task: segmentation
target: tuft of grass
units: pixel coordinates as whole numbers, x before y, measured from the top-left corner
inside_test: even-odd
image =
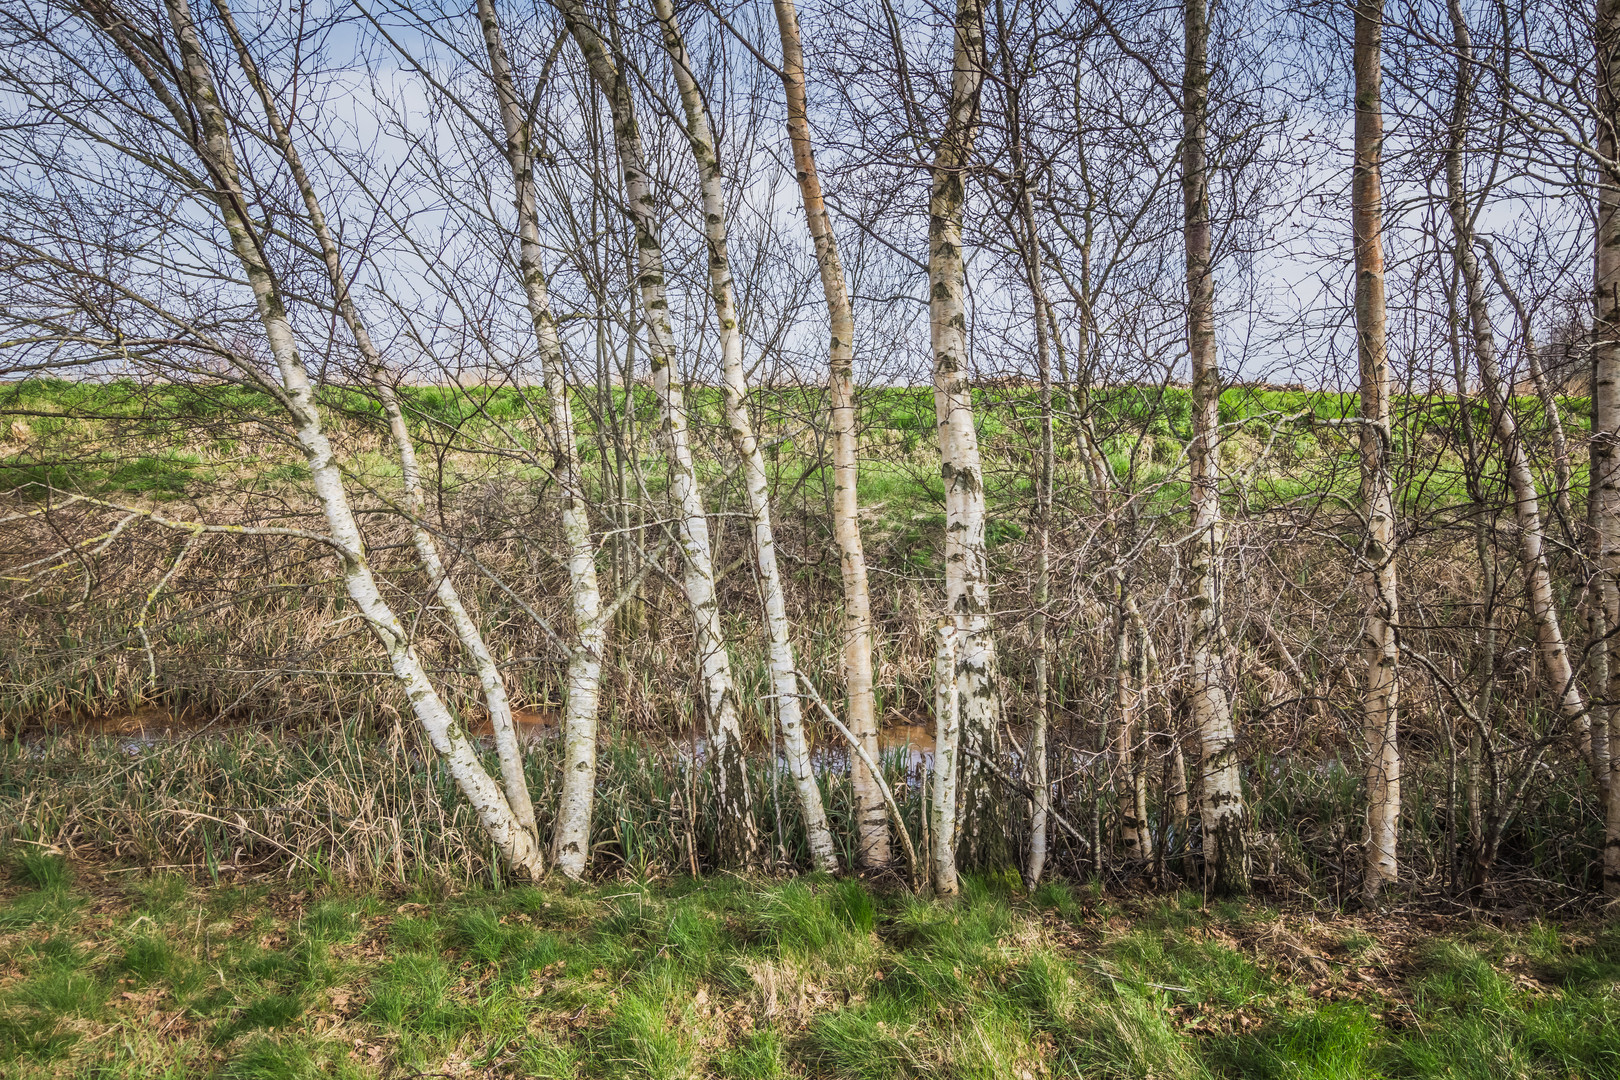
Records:
[[[62,890],[72,881],[66,860],[60,855],[52,852],[23,848],[12,856],[13,875],[20,883],[38,890]]]
[[[1373,1080],[1387,1075],[1378,1064],[1379,1025],[1364,1006],[1336,1002],[1312,1013],[1287,1014],[1276,1019],[1254,1034],[1227,1037],[1216,1040],[1210,1055],[1227,1074],[1260,1080]]]

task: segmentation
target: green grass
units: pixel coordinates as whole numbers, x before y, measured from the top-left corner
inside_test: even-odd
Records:
[[[0,1074],[9,1077],[379,1077],[427,1074],[550,1077],[1214,1077],[1283,1078],[1604,1076],[1620,1071],[1620,929],[1530,922],[1512,928],[1282,912],[1260,906],[1206,906],[1192,893],[1137,905],[1054,882],[1027,898],[1012,878],[973,878],[953,907],[824,877],[778,880],[708,879],[471,891],[337,891],[315,884],[197,885],[176,876],[73,870],[58,856],[35,849],[8,853],[10,879],[0,892]],[[1330,965],[1326,977],[1299,970],[1272,945],[1280,932],[1308,942]]]
[[[156,499],[192,497],[232,483],[273,490],[305,485],[308,473],[288,448],[247,437],[258,453],[244,452],[244,432],[283,420],[268,396],[233,386],[140,385],[130,382],[84,383],[39,378],[0,388],[0,413],[19,418],[30,434],[0,454],[0,490],[47,484],[84,493],[140,495]],[[1354,491],[1354,450],[1341,431],[1311,423],[1351,416],[1358,406],[1354,394],[1240,387],[1226,389],[1219,404],[1233,468],[1244,468],[1268,441],[1271,466],[1256,478],[1260,504],[1325,490]],[[896,550],[910,550],[942,525],[916,519],[937,513],[942,498],[933,446],[934,418],[931,388],[871,387],[862,393],[863,461],[859,500],[886,508],[874,526],[877,532],[897,531]],[[1191,392],[1181,387],[1138,386],[1099,389],[1090,395],[1090,415],[1115,471],[1156,506],[1173,506],[1186,498],[1181,483],[1163,484],[1191,436]],[[1395,401],[1397,466],[1408,511],[1465,499],[1452,439],[1460,408],[1447,396],[1411,396]],[[401,403],[418,439],[426,446],[445,440],[465,455],[536,407],[537,388],[421,387],[400,387]],[[1028,454],[1037,437],[1037,393],[1031,386],[975,389],[976,422],[985,454],[985,478],[991,506],[1028,503]],[[656,401],[649,387],[574,394],[588,483],[597,483],[595,433],[608,418],[634,411],[644,436],[656,428]],[[766,389],[754,395],[763,434],[790,429],[826,407],[819,388]],[[382,409],[374,395],[359,389],[328,387],[321,393],[335,433],[381,433]],[[800,447],[788,446],[770,453],[778,493],[797,489],[810,504],[825,498],[829,480]],[[1058,472],[1082,482],[1072,429],[1072,402],[1058,393]],[[718,426],[723,412],[717,387],[690,387],[687,400],[695,426]],[[386,454],[369,445],[349,464],[363,475],[386,477],[396,471]],[[1539,401],[1527,396],[1513,402],[1523,431],[1537,433],[1545,428]],[[1575,436],[1587,425],[1587,400],[1572,397],[1561,402],[1566,426]],[[510,461],[502,467],[516,479],[528,468]],[[462,461],[453,454],[445,459],[452,481]],[[1475,423],[1487,425],[1485,406],[1474,402]],[[644,446],[645,465],[657,458],[656,447]],[[704,458],[699,467],[716,476],[718,466]]]

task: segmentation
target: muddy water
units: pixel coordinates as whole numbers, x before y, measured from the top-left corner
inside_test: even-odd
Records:
[[[519,709],[513,711],[513,719],[521,745],[532,746],[557,738],[560,734],[561,709]],[[494,733],[493,723],[487,717],[472,726],[469,733],[473,738],[493,745]]]

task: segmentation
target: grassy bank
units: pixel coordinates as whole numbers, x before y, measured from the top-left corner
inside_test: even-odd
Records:
[[[1053,884],[1026,898],[1003,879],[976,879],[954,909],[823,877],[782,881],[718,878],[487,891],[343,890],[294,882],[199,886],[177,876],[73,866],[45,849],[18,844],[0,900],[0,1074],[24,1080],[45,1076],[286,1078],[324,1076],[883,1077],[1598,1077],[1620,1072],[1620,930],[1529,921],[1489,925],[1409,912],[1366,918],[1255,906],[1207,906],[1193,894],[1141,903]]]

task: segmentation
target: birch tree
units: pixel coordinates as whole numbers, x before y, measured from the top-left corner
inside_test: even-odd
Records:
[[[935,757],[928,810],[931,882],[935,895],[948,898],[959,893],[956,846],[957,810],[960,771],[962,697],[959,691],[957,649],[962,635],[955,619],[945,616],[940,619],[935,631],[936,643],[933,672],[935,735]]]
[[[1394,542],[1395,538],[1393,479],[1389,462],[1392,444],[1384,285],[1381,164],[1383,134],[1381,97],[1383,0],[1362,0],[1354,6],[1353,62],[1355,99],[1352,211],[1356,277],[1355,304],[1360,386],[1360,491],[1358,508],[1365,533],[1357,563],[1363,582],[1362,650],[1365,668],[1363,691],[1363,737],[1366,756],[1366,823],[1362,897],[1369,905],[1398,874],[1397,847],[1401,797],[1401,760],[1397,737],[1398,602]]]
[[[601,671],[607,633],[597,576],[595,543],[592,539],[569,384],[546,282],[534,185],[532,139],[492,0],[477,0],[476,12],[486,47],[505,140],[502,153],[511,169],[519,240],[519,265],[528,311],[541,358],[554,452],[551,472],[560,485],[562,529],[567,555],[574,634],[568,666],[562,735],[564,760],[552,852],[553,862],[565,875],[577,879],[584,874],[589,860],[591,823],[597,777],[596,759]]]
[[[1221,376],[1217,358],[1214,279],[1207,152],[1209,93],[1208,61],[1209,13],[1205,0],[1186,0],[1184,15],[1185,50],[1182,89],[1183,130],[1181,150],[1186,271],[1188,346],[1192,370],[1193,439],[1189,446],[1193,535],[1187,564],[1191,587],[1188,633],[1191,708],[1201,747],[1199,818],[1204,840],[1206,879],[1220,893],[1245,893],[1250,889],[1246,833],[1248,823],[1229,697],[1221,610],[1223,527],[1220,503],[1219,409]]]
[[[834,471],[832,510],[835,538],[839,547],[844,603],[843,671],[850,729],[871,759],[879,760],[878,723],[873,682],[871,601],[859,517],[859,450],[854,375],[854,314],[836,235],[824,200],[808,118],[805,62],[797,13],[792,0],[772,0],[781,43],[780,75],[787,105],[787,128],[802,205],[813,244],[830,324],[828,352],[829,421]],[[881,790],[877,778],[856,755],[851,755],[851,776],[858,833],[858,860],[864,868],[876,870],[890,865],[890,839]]]
[[[1033,647],[1033,712],[1024,769],[1032,790],[1030,802],[1030,833],[1023,869],[1026,888],[1033,888],[1040,882],[1047,862],[1051,805],[1048,741],[1050,722],[1050,668],[1046,605],[1051,601],[1051,531],[1056,463],[1053,404],[1053,322],[1043,280],[1043,255],[1027,158],[1023,89],[1025,72],[1014,60],[1005,4],[998,0],[995,9],[1002,74],[1005,119],[1012,172],[1007,193],[1014,209],[1005,218],[1029,292],[1038,385],[1039,456],[1035,471],[1035,503],[1031,517],[1034,534],[1034,585],[1029,623]],[[1034,66],[1033,43],[1023,69]]]
[[[999,741],[1000,701],[996,681],[996,655],[991,618],[984,478],[972,403],[963,242],[965,183],[979,121],[979,103],[986,58],[981,0],[957,0],[954,19],[951,81],[944,125],[937,144],[930,175],[928,276],[930,329],[936,413],[946,511],[945,564],[946,615],[952,620],[960,736],[960,834],[970,859],[981,857],[988,837],[983,832],[992,804],[988,772],[980,763],[994,756]]]
[[[464,652],[477,673],[495,737],[502,776],[502,788],[517,820],[538,841],[538,828],[524,767],[524,752],[517,735],[503,677],[478,626],[466,608],[442,561],[436,542],[422,520],[426,506],[416,448],[382,356],[356,304],[338,246],[313,183],[272,92],[264,80],[225,0],[212,0],[240,61],[241,68],[259,100],[277,149],[294,180],[306,211],[306,224],[315,235],[339,315],[350,332],[383,409],[400,466],[413,545]]]
[[[1593,759],[1595,773],[1607,771],[1606,754],[1600,765],[1593,751],[1590,719],[1571,664],[1559,620],[1551,575],[1544,550],[1545,538],[1536,484],[1500,368],[1481,263],[1476,250],[1472,209],[1465,184],[1465,150],[1474,74],[1472,40],[1460,0],[1447,0],[1457,67],[1449,140],[1445,156],[1447,210],[1453,233],[1453,253],[1464,287],[1464,300],[1480,381],[1490,409],[1491,422],[1506,459],[1507,481],[1513,495],[1520,559],[1526,578],[1530,612],[1541,653],[1543,679],[1564,721],[1581,734],[1584,751]]]
[[[1590,480],[1595,556],[1606,627],[1620,627],[1620,1],[1597,0],[1593,28],[1596,73],[1595,120],[1598,164],[1597,175],[1593,333],[1592,438],[1590,445]],[[1611,749],[1603,864],[1604,892],[1611,897],[1620,897],[1620,752],[1620,708],[1608,707]],[[1610,655],[1607,665],[1609,679],[1606,696],[1612,703],[1620,691],[1620,664]]]

